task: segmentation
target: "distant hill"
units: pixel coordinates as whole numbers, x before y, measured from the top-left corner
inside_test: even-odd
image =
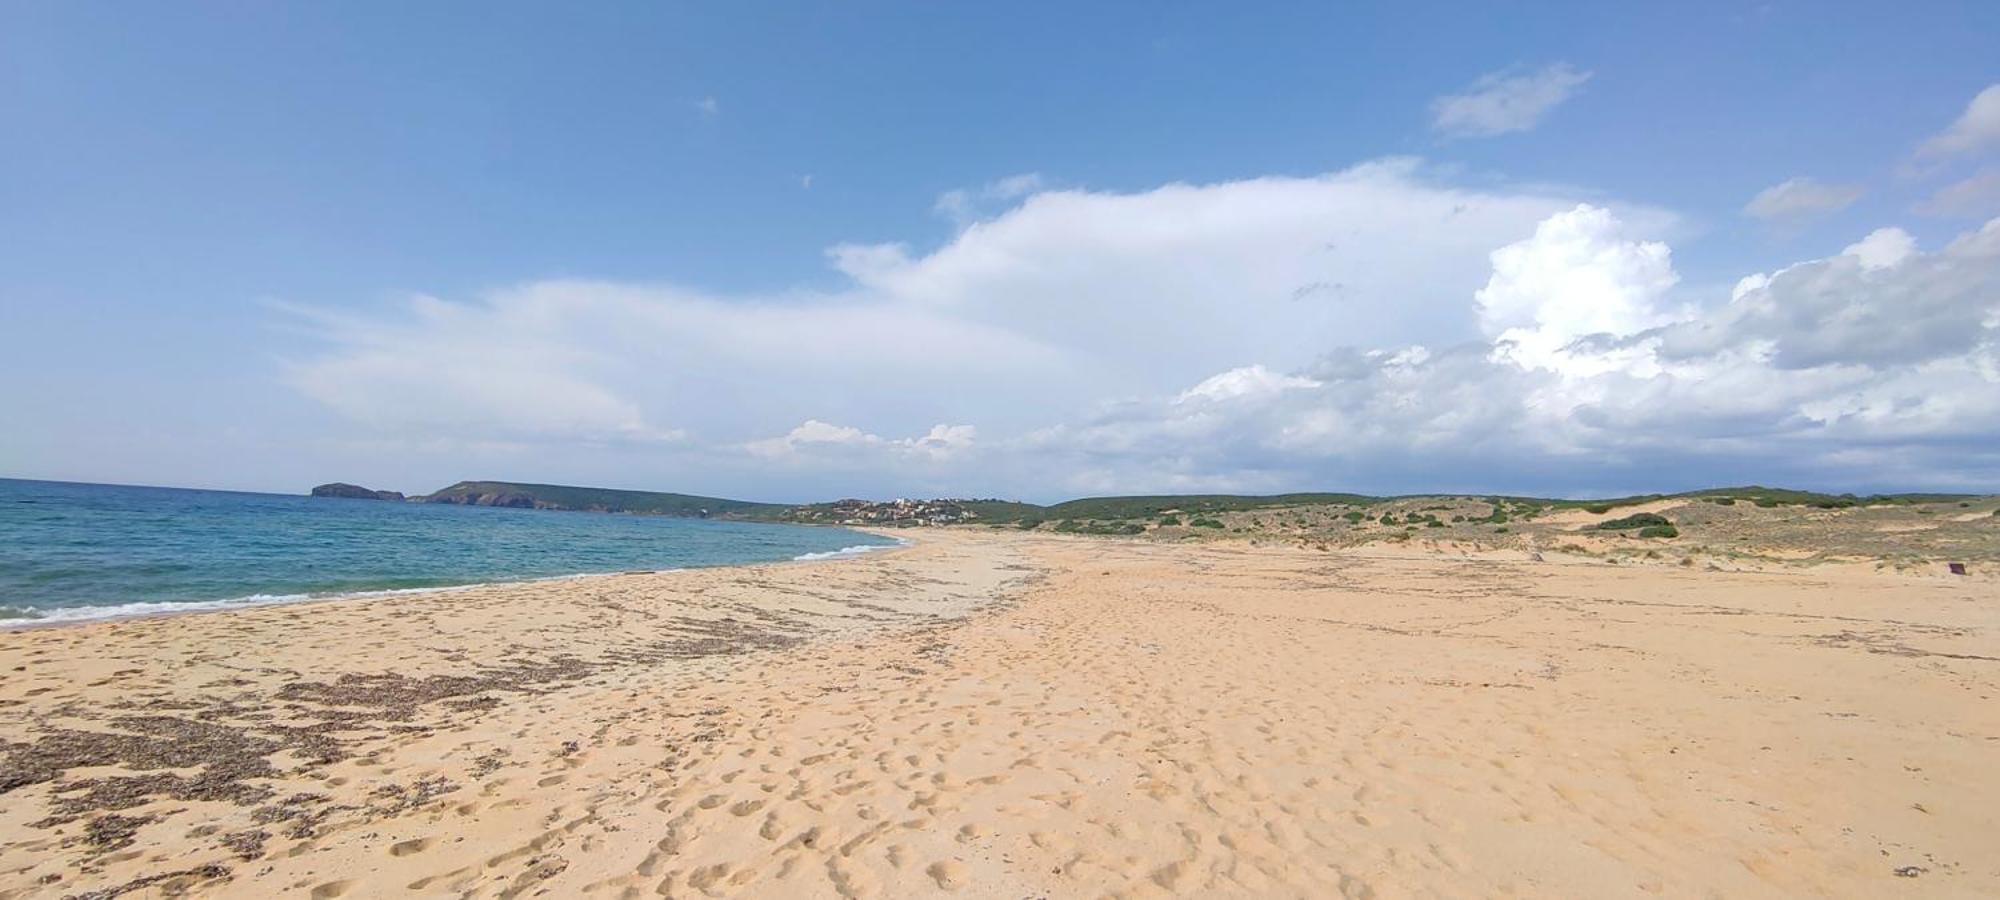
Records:
[[[417,502],[483,506],[604,512],[685,517],[707,517],[753,519],[783,519],[792,507],[780,504],[769,504],[684,494],[491,481],[462,481],[433,493],[415,498]]]
[[[1379,499],[1350,493],[1295,493],[1263,496],[1247,495],[1162,495],[1088,498],[1067,501],[1041,508],[1034,514],[1047,519],[1113,519],[1148,518],[1171,512],[1197,514],[1322,504],[1366,504]]]
[[[400,502],[406,499],[403,494],[393,491],[379,491],[347,483],[336,482],[316,486],[310,491],[310,496],[332,498],[374,500]]]
[[[847,500],[807,504],[762,503],[686,494],[495,481],[463,481],[433,493],[409,498],[413,502],[783,522],[869,524],[1004,524],[1032,528],[1047,523],[1116,523],[1184,516],[1193,519],[1220,514],[1319,506],[1363,507],[1417,498],[1466,498],[1554,508],[1584,508],[1594,512],[1669,498],[1695,499],[1725,504],[1741,502],[1762,507],[1805,506],[1822,508],[1957,501],[1976,496],[1957,494],[1826,494],[1753,485],[1603,499],[1558,499],[1472,494],[1425,494],[1374,496],[1349,493],[1298,493],[1267,495],[1147,495],[1083,498],[1047,505],[995,499],[867,501]],[[314,496],[401,498],[398,494],[337,483],[314,488]]]

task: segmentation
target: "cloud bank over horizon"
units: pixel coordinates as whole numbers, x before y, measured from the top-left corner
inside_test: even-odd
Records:
[[[841,286],[749,296],[605,281],[540,281],[457,301],[423,296],[368,316],[284,307],[323,341],[323,350],[288,362],[287,383],[365,431],[410,453],[518,463],[570,454],[655,487],[688,489],[691,472],[708,481],[832,485],[836,491],[1049,497],[1107,492],[1327,489],[1589,492],[1761,479],[1820,485],[1981,488],[2000,479],[2000,219],[1929,250],[1895,227],[1860,236],[1844,253],[1746,274],[1731,292],[1684,285],[1668,242],[1685,227],[1672,212],[1557,188],[1468,186],[1400,157],[1310,178],[1272,177],[1120,193],[1049,187],[1039,176],[1019,176],[938,199],[957,233],[927,252],[900,243],[835,245],[827,253]]]

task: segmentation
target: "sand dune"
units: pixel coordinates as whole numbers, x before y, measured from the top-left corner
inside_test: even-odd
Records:
[[[14,771],[44,771],[0,796],[0,896],[59,896],[109,888],[222,896],[960,896],[1989,895],[1999,891],[2000,609],[1986,585],[1835,570],[1764,574],[1058,538],[993,532],[933,532],[909,549],[855,560],[528,585],[0,635],[0,730]],[[81,753],[63,729],[132,735],[111,758]],[[206,741],[203,757],[170,758],[167,737]]]

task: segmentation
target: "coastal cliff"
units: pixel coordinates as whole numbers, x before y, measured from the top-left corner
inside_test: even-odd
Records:
[[[314,497],[321,497],[401,502],[407,499],[401,492],[374,490],[348,483],[328,483],[311,488],[310,495]]]
[[[462,505],[660,515],[683,517],[782,520],[790,507],[785,505],[757,503],[719,498],[670,493],[489,481],[462,481],[430,494],[414,498],[418,502]]]

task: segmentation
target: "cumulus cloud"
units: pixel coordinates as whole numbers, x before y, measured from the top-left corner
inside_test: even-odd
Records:
[[[1916,242],[1913,236],[1895,226],[1877,229],[1858,241],[1843,249],[1842,256],[1853,258],[1865,270],[1890,268],[1900,264],[1916,252]]]
[[[1529,367],[1560,368],[1586,362],[1590,358],[1573,356],[1565,351],[1577,340],[1593,335],[1624,336],[1671,321],[1673,314],[1661,307],[1661,300],[1678,281],[1666,243],[1627,239],[1623,224],[1606,209],[1583,205],[1540,222],[1532,236],[1492,252],[1492,277],[1474,294],[1483,331],[1495,340],[1497,353]]]
[[[1918,156],[1934,159],[1960,157],[2000,149],[2000,84],[1993,84],[1978,93],[1960,116],[1943,131],[1927,139],[1919,148]]]
[[[1173,184],[1135,194],[1047,189],[1002,213],[972,224],[937,251],[922,255],[901,244],[839,246],[830,258],[863,292],[1010,330],[1045,344],[1072,346],[1100,389],[1110,394],[1178,390],[1189,371],[1213,372],[1254,361],[1285,368],[1300,366],[1334,343],[1382,344],[1467,337],[1476,332],[1465,299],[1486,277],[1486,254],[1575,201],[1540,190],[1473,190],[1436,183],[1413,161],[1392,159],[1313,178],[1262,178],[1205,185]],[[1670,215],[1634,208],[1635,228],[1657,232],[1670,226]]]
[[[1566,63],[1555,63],[1530,72],[1512,70],[1490,73],[1479,78],[1466,91],[1437,98],[1432,105],[1432,126],[1437,131],[1451,137],[1487,137],[1533,129],[1557,106],[1569,99],[1592,77],[1592,73],[1578,70]]]
[[[1962,487],[1990,484],[2000,469],[2000,299],[2000,220],[1926,254],[1893,229],[1879,230],[1844,253],[1748,278],[1727,302],[1707,308],[1675,305],[1662,288],[1675,280],[1665,247],[1621,236],[1616,218],[1583,206],[1550,218],[1530,238],[1494,253],[1494,281],[1507,296],[1493,299],[1492,337],[1440,349],[1336,350],[1291,376],[1250,366],[1221,373],[1173,396],[1118,405],[1085,422],[1044,429],[1033,445],[1099,485],[1174,483],[1205,479],[1233,490],[1366,483],[1425,489],[1491,490],[1493,484],[1575,484],[1580,477],[1658,489],[1660,477],[1691,469],[1713,484],[1741,473]],[[1548,327],[1563,338],[1556,361],[1516,351],[1510,332]],[[1579,297],[1602,297],[1606,311],[1577,311]],[[1154,482],[1132,480],[1142,461]]]
[[[289,382],[339,415],[383,434],[592,441],[623,447],[619,472],[664,488],[735,467],[744,479],[838,472],[822,492],[1070,494],[1151,490],[1664,488],[1677,471],[1687,483],[1798,478],[1944,486],[1999,478],[2000,435],[2000,222],[1928,251],[1901,229],[1877,229],[1838,254],[1746,276],[1727,297],[1689,294],[1674,266],[1672,217],[1644,207],[1579,202],[1556,191],[1454,187],[1408,161],[1381,161],[1314,178],[1267,178],[1122,193],[1033,188],[969,222],[934,250],[899,244],[840,245],[827,258],[847,281],[829,290],[733,296],[654,285],[549,280],[456,301],[422,298],[373,315],[293,310],[323,345],[289,363]]]
[[[1768,221],[1793,223],[1845,209],[1863,195],[1863,189],[1857,185],[1829,184],[1803,177],[1795,177],[1767,188],[1757,194],[1744,208],[1746,214]]]
[[[1921,253],[1909,235],[1895,228],[1878,229],[1837,256],[1795,264],[1740,292],[1728,305],[1704,317],[1661,330],[1662,355],[1678,359],[1708,358],[1733,352],[1754,356],[1757,364],[1776,372],[1834,367],[1886,371],[1977,355],[1994,340],[1993,318],[2000,313],[2000,219],[1979,230],[1960,237],[1936,253]]]

